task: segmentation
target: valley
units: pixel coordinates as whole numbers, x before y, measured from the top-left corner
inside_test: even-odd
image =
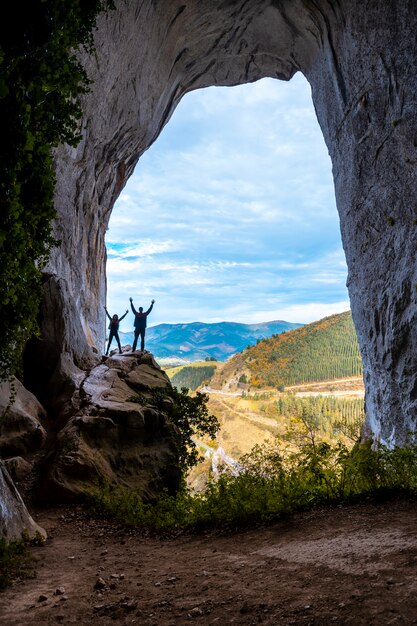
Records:
[[[211,455],[205,448],[201,451],[206,458],[201,464],[191,470],[188,480],[189,487],[198,490],[204,488],[206,481],[213,473],[211,460],[214,452],[220,447],[234,463],[223,462],[223,467],[235,467],[235,463],[244,455],[249,454],[254,446],[264,444],[276,444],[278,438],[284,439],[294,420],[300,420],[302,415],[307,415],[313,428],[317,430],[318,435],[331,444],[340,439],[349,446],[353,445],[354,439],[358,437],[364,420],[363,403],[364,390],[362,379],[356,377],[348,378],[301,385],[289,388],[284,392],[278,392],[267,389],[260,389],[255,392],[248,392],[244,390],[226,391],[204,386],[199,390],[209,395],[208,407],[210,413],[214,414],[220,422],[220,429],[215,441],[210,444]],[[217,472],[219,467],[218,462],[216,466]]]
[[[350,314],[346,312],[261,340],[232,357],[224,363],[207,360],[166,369],[173,386],[189,388],[193,393],[200,391],[208,395],[208,410],[219,419],[220,428],[215,441],[198,441],[204,461],[192,469],[188,477],[188,486],[197,491],[203,489],[211,476],[216,476],[222,467],[234,471],[241,458],[250,453],[255,446],[264,444],[284,449],[292,436],[299,437],[299,430],[308,430],[317,438],[332,444],[341,441],[350,448],[358,438],[364,421],[364,388],[359,351]]]

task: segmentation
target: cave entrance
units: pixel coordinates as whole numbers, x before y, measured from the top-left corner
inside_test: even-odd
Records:
[[[149,325],[164,323],[233,321],[251,323],[278,319],[306,323],[350,308],[346,285],[346,265],[341,243],[330,160],[315,114],[309,84],[300,72],[289,83],[268,79],[235,87],[208,87],[185,95],[158,139],[142,157],[120,196],[113,210],[106,239],[108,310],[123,314],[132,295],[135,304],[148,307],[152,297],[157,301]],[[120,326],[123,333],[132,331],[129,314]]]

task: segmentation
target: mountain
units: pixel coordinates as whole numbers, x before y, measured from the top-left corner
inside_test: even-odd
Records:
[[[203,360],[211,357],[223,362],[232,355],[245,349],[248,345],[252,345],[265,338],[302,326],[303,325],[279,320],[255,324],[245,324],[230,322],[210,323],[212,324],[198,322],[182,324],[164,324],[148,327],[146,334],[146,340],[145,347],[157,358],[178,357],[189,362]],[[119,332],[122,345],[133,344],[133,333],[125,333]]]
[[[214,387],[222,387],[246,383],[252,387],[272,387],[277,389],[291,385],[358,376],[362,375],[362,363],[355,331],[350,311],[330,316],[318,321],[287,332],[265,339],[241,352],[228,361],[214,377],[210,384]]]

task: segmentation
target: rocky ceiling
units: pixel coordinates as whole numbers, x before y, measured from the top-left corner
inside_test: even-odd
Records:
[[[316,112],[332,161],[337,204],[348,267],[348,288],[364,364],[366,393],[367,433],[386,442],[404,442],[407,432],[416,428],[417,384],[417,267],[416,263],[417,203],[415,197],[417,152],[417,58],[415,41],[417,14],[413,0],[191,0],[116,0],[116,9],[99,19],[95,55],[82,57],[94,84],[84,103],[83,138],[77,149],[61,148],[56,152],[58,221],[55,229],[63,244],[54,251],[45,277],[44,342],[33,349],[41,352],[43,367],[36,370],[39,377],[48,377],[52,384],[76,377],[76,367],[86,368],[96,361],[103,342],[105,288],[105,232],[114,203],[143,152],[154,142],[183,95],[188,91],[212,85],[237,85],[267,77],[288,80],[300,70],[310,82]]]

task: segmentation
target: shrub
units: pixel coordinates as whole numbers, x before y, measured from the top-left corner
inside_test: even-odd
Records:
[[[156,406],[162,412],[166,414],[168,419],[176,426],[178,434],[177,443],[180,470],[185,476],[189,469],[203,459],[199,452],[193,437],[201,437],[208,436],[213,440],[219,429],[218,419],[213,415],[209,414],[207,406],[208,400],[207,394],[196,391],[195,396],[190,396],[188,388],[184,387],[179,390],[175,387],[167,389],[161,389],[155,392],[149,397],[142,395],[131,396],[130,401]]]
[[[13,584],[17,581],[34,576],[35,574],[33,566],[34,559],[30,552],[29,547],[30,543],[39,545],[43,543],[43,538],[38,533],[34,540],[30,540],[27,533],[22,533],[22,539],[8,543],[2,536],[0,539],[0,589],[3,589]]]
[[[332,445],[316,439],[305,429],[303,439],[300,435],[296,442],[291,441],[291,446],[283,450],[282,441],[256,446],[250,453],[240,459],[241,471],[236,476],[226,471],[216,480],[210,480],[204,493],[192,494],[184,488],[175,498],[163,494],[155,505],[144,504],[135,493],[102,491],[94,496],[95,510],[114,516],[127,523],[160,530],[199,529],[231,529],[272,521],[290,513],[312,507],[344,502],[364,495],[386,493],[405,493],[411,495],[417,494],[417,445],[412,443],[405,447],[389,449],[383,445],[371,446],[371,442],[357,444],[351,451],[342,442]]]

